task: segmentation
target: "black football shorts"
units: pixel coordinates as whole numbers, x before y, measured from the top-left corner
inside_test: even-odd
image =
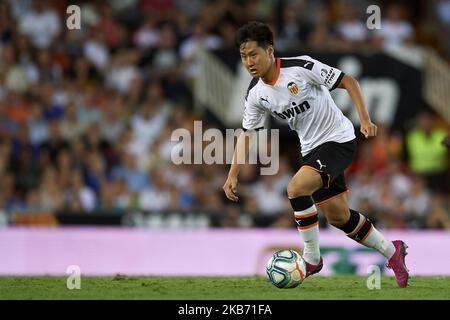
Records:
[[[320,173],[323,181],[323,187],[312,194],[312,198],[316,204],[320,204],[348,190],[346,184],[344,174],[344,170],[349,166],[353,159],[356,152],[356,139],[343,143],[331,142],[327,142],[315,148],[303,158],[302,166],[307,166]]]

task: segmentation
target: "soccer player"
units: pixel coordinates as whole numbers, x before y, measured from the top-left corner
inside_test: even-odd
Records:
[[[300,169],[292,178],[287,187],[287,195],[292,206],[297,227],[304,240],[303,256],[307,267],[307,276],[317,273],[322,269],[323,263],[319,246],[318,212],[317,207],[324,213],[329,223],[343,231],[350,238],[367,247],[375,249],[388,259],[387,267],[393,270],[398,285],[403,288],[407,286],[409,274],[405,264],[406,246],[402,240],[388,241],[363,214],[348,207],[346,196],[347,188],[343,172],[352,161],[355,151],[355,135],[353,126],[336,105],[330,94],[331,89],[341,88],[347,90],[358,111],[360,122],[360,131],[367,138],[377,136],[377,126],[372,123],[364,102],[358,82],[338,69],[327,65],[308,56],[301,56],[289,58],[274,58],[273,34],[266,24],[259,22],[249,22],[237,30],[236,43],[239,49],[242,62],[252,77],[245,99],[245,107],[242,126],[245,131],[262,129],[267,114],[286,121],[292,130],[296,131],[300,140],[303,163]],[[238,139],[229,173],[223,189],[228,199],[238,201],[237,190],[239,169],[238,154],[248,155],[250,145],[244,142],[246,134],[242,133]]]

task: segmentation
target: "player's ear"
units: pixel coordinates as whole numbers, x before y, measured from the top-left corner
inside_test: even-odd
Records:
[[[267,49],[266,50],[266,51],[269,55],[270,56],[274,54],[274,49],[272,45],[269,45]]]

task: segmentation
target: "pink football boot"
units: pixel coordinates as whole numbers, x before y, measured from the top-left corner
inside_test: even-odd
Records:
[[[304,260],[306,267],[306,274],[305,278],[316,273],[320,272],[323,266],[323,259],[324,258],[320,257],[319,263],[316,265],[311,264],[307,262]]]
[[[405,261],[405,257],[407,254],[406,250],[407,246],[403,241],[399,240],[394,240],[393,243],[395,248],[395,252],[393,256],[388,260],[387,267],[393,270],[396,278],[396,281],[399,287],[404,288],[407,286],[409,277],[409,271],[406,266]]]

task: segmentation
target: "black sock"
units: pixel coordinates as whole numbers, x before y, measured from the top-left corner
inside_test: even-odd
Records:
[[[344,231],[347,235],[347,236],[356,241],[359,242],[363,241],[365,239],[372,227],[372,222],[367,218],[363,215],[356,211],[350,208],[350,218],[347,223],[343,226],[338,228]]]

